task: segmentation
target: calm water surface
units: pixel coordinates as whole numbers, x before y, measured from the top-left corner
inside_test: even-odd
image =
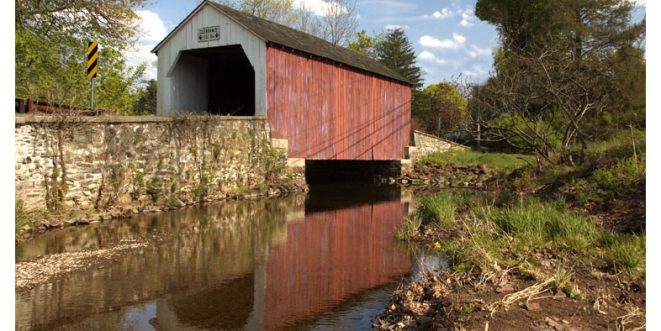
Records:
[[[345,330],[370,329],[373,320],[388,303],[393,289],[408,277],[420,277],[428,267],[444,267],[444,262],[435,256],[403,246],[393,238],[393,231],[409,213],[409,199],[391,188],[360,185],[312,186],[308,197],[291,197],[286,199],[255,201],[233,201],[157,214],[141,215],[126,221],[116,221],[52,232],[17,247],[17,261],[28,260],[48,254],[97,249],[111,246],[123,240],[148,239],[155,236],[165,238],[162,242],[129,255],[108,266],[77,274],[16,296],[16,327],[20,330],[257,330]]]

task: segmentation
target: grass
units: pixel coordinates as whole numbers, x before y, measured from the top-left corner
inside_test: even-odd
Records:
[[[395,237],[399,240],[406,240],[412,237],[417,234],[421,225],[421,219],[415,216],[406,219],[403,223],[395,232]]]
[[[442,164],[469,165],[473,166],[482,165],[494,170],[505,173],[509,173],[515,170],[535,163],[535,158],[533,155],[517,154],[495,153],[484,153],[471,150],[457,150],[445,152],[436,152],[423,157],[418,164]]]
[[[601,246],[605,247],[604,259],[610,268],[617,272],[624,272],[628,274],[637,274],[644,271],[646,246],[646,236],[644,233],[640,235],[635,235],[619,234],[608,232],[603,234],[602,239]]]
[[[420,198],[420,205],[417,211],[419,217],[426,221],[432,222],[446,226],[450,226],[454,221],[456,206],[456,199],[454,194],[445,191],[434,195],[424,196]]]
[[[405,239],[418,233],[421,224],[441,224],[443,228],[461,234],[434,246],[442,252],[457,271],[467,270],[474,266],[484,269],[491,268],[495,265],[505,268],[525,264],[533,275],[539,265],[536,256],[551,251],[555,256],[582,264],[606,267],[615,272],[623,272],[633,276],[639,275],[644,272],[645,260],[645,235],[615,233],[597,226],[587,217],[569,208],[564,200],[560,199],[545,201],[530,197],[515,199],[503,199],[496,195],[490,200],[483,194],[478,192],[471,194],[466,191],[444,191],[436,194],[420,197],[420,205],[415,217],[406,221],[396,234],[398,239]]]
[[[542,202],[536,199],[530,198],[524,200],[518,205],[497,209],[482,215],[485,220],[492,222],[505,232],[518,240],[518,244],[528,248],[541,247],[549,247],[567,249],[573,252],[581,252],[594,242],[597,230],[590,220],[565,208],[560,208],[551,204]]]

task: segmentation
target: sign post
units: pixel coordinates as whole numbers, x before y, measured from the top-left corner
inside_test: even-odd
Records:
[[[90,41],[88,44],[86,55],[87,54],[86,68],[87,72],[87,79],[90,79],[91,92],[90,93],[90,110],[94,113],[94,90],[95,80],[97,73],[98,67],[97,63],[98,57],[98,44],[94,41]]]

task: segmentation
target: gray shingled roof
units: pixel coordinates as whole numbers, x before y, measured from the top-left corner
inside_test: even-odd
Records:
[[[408,80],[379,62],[348,49],[331,44],[325,40],[280,24],[256,17],[231,8],[212,1],[207,1],[209,5],[220,11],[264,40],[276,44],[341,63],[351,67],[369,72],[411,85]],[[161,43],[158,44],[154,50],[158,49]],[[176,27],[171,34],[178,29]],[[169,36],[161,42],[162,43],[170,36]]]

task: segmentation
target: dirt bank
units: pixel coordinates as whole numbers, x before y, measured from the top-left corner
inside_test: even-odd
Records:
[[[427,280],[408,284],[394,292],[391,303],[377,319],[373,327],[382,330],[596,330],[640,330],[645,328],[645,289],[644,278],[634,277],[621,273],[610,273],[594,265],[572,263],[571,258],[549,250],[543,250],[530,257],[537,266],[528,268],[524,262],[513,266],[503,266],[494,258],[491,266],[461,265],[450,270],[429,272]],[[436,224],[421,225],[420,231],[408,239],[433,249],[457,236],[471,236]],[[506,250],[503,254],[520,261],[521,252]],[[480,253],[487,257],[491,253],[485,250]],[[572,265],[571,269],[562,269],[567,265]]]

